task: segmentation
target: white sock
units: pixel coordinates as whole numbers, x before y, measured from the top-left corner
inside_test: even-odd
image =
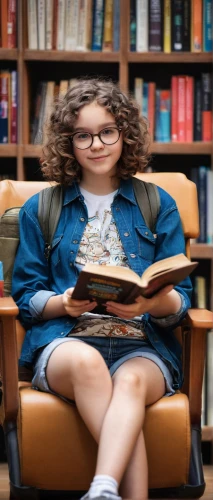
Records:
[[[98,475],[94,476],[93,480],[90,486],[89,492],[89,498],[93,498],[98,496],[105,492],[110,493],[116,495],[118,495],[118,484],[116,480],[111,476],[107,475]]]

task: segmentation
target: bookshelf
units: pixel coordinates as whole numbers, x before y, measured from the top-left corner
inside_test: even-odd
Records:
[[[17,49],[0,49],[0,68],[16,69],[18,73],[18,139],[17,144],[0,144],[1,170],[12,172],[17,180],[39,180],[39,164],[38,159],[41,153],[41,145],[30,144],[30,126],[31,104],[35,98],[36,84],[43,79],[53,79],[59,74],[62,79],[86,75],[93,74],[111,77],[118,82],[123,90],[129,89],[133,92],[133,84],[135,76],[144,76],[150,80],[155,79],[161,85],[167,85],[173,74],[188,74],[195,76],[202,72],[211,72],[213,59],[212,53],[204,52],[197,53],[189,52],[173,52],[169,53],[159,52],[131,52],[129,48],[130,44],[130,0],[120,0],[120,50],[116,52],[73,52],[62,50],[28,50],[27,45],[27,0],[18,0],[17,5]],[[212,166],[213,150],[212,142],[200,142],[186,143],[165,143],[153,142],[151,149],[155,169],[163,171],[179,170],[189,175],[189,167],[203,165]],[[201,244],[192,244],[191,249],[192,258],[199,259],[206,262],[208,277],[210,277],[210,300],[209,305],[213,311],[213,245]]]

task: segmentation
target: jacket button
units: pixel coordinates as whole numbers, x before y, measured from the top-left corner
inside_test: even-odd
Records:
[[[78,243],[78,240],[73,240],[73,243],[76,244]]]
[[[145,234],[146,235],[150,234],[146,231]]]
[[[70,263],[69,266],[72,267],[73,267],[73,263]]]
[[[81,222],[84,222],[85,220],[84,216],[83,218],[82,216],[80,219]]]
[[[116,207],[116,211],[120,211],[120,208],[118,207]]]
[[[61,332],[61,335],[65,334],[63,333],[65,332]]]
[[[135,258],[137,256],[134,254],[130,254],[131,259],[132,258]]]
[[[128,237],[126,236],[129,236],[129,234],[130,233],[126,232],[125,231],[124,236]]]

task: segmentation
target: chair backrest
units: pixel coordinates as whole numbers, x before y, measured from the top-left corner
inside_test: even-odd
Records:
[[[196,185],[191,181],[182,173],[169,173],[165,172],[157,173],[150,173],[139,173],[135,176],[148,182],[152,182],[166,190],[176,201],[180,214],[183,226],[184,234],[186,239],[198,237],[199,231],[199,220],[197,194]],[[44,182],[4,180],[0,182],[0,215],[8,208],[15,206],[20,206],[30,197],[44,188],[54,184],[55,183]]]

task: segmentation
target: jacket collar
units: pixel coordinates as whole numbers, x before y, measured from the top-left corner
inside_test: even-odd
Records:
[[[135,199],[133,186],[132,184],[132,180],[131,178],[126,180],[121,179],[120,186],[118,190],[117,196],[121,195],[124,199],[125,198],[131,202],[132,204],[137,205],[137,203]],[[78,183],[73,183],[72,185],[67,187],[64,191],[64,196],[63,205],[67,205],[69,203],[73,201],[77,198],[81,198],[83,201],[83,197],[80,191]]]

